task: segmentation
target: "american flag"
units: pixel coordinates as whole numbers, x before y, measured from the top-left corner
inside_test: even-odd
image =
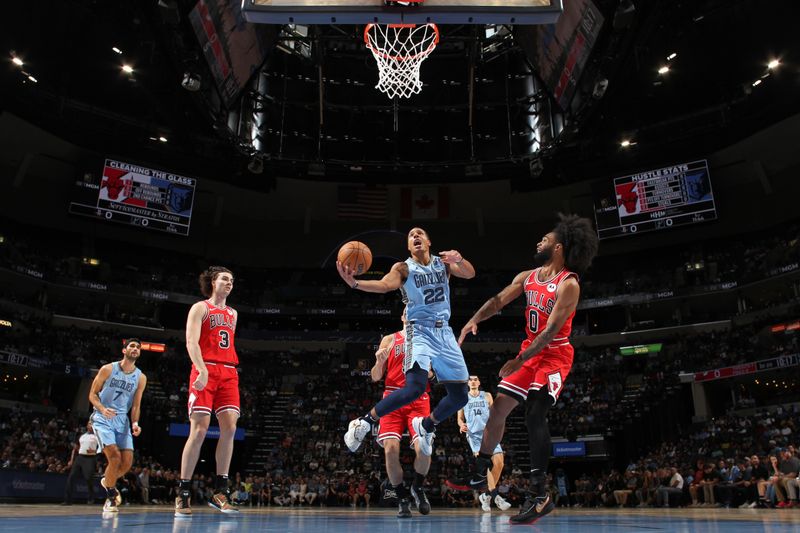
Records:
[[[340,219],[357,219],[384,220],[388,218],[388,208],[387,189],[383,186],[353,186],[343,185],[338,187],[338,207],[337,214]]]

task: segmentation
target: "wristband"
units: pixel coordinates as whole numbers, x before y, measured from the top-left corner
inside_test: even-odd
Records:
[[[351,288],[353,289],[357,289],[358,285],[359,285],[359,281],[357,279],[354,284]]]

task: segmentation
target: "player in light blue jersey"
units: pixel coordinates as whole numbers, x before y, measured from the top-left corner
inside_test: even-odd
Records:
[[[95,408],[91,418],[95,434],[98,439],[99,445],[109,462],[100,483],[107,491],[107,498],[102,512],[117,512],[122,499],[116,488],[116,481],[130,470],[133,458],[133,443],[132,436],[137,436],[142,432],[139,424],[141,399],[146,385],[146,376],[135,366],[141,352],[141,342],[137,339],[128,339],[122,351],[123,357],[121,361],[102,366],[90,387],[89,400]],[[130,410],[130,422],[128,416]]]
[[[419,436],[420,453],[431,456],[434,434],[436,425],[459,410],[467,401],[467,387],[468,371],[461,351],[448,321],[450,316],[449,276],[469,279],[475,276],[475,269],[458,251],[452,250],[433,255],[430,250],[431,242],[426,231],[416,226],[408,232],[407,245],[411,256],[406,261],[395,263],[389,272],[380,280],[356,280],[350,268],[337,261],[337,268],[341,277],[351,288],[371,293],[385,293],[400,289],[407,307],[407,317],[404,367],[406,382],[405,386],[386,396],[367,414],[351,422],[345,437],[345,443],[351,451],[356,451],[371,428],[383,416],[413,402],[425,392],[429,371],[433,370],[439,382],[445,385],[447,393],[429,416],[413,418],[412,426]]]
[[[469,391],[467,404],[458,413],[458,421],[461,433],[466,434],[467,440],[473,455],[477,457],[480,450],[484,429],[489,419],[489,410],[493,402],[492,394],[480,390],[480,381],[477,375],[470,375],[468,381]],[[492,500],[500,510],[506,510],[511,506],[498,492],[497,488],[504,468],[504,454],[499,442],[493,451],[492,460],[493,467],[488,474],[488,490],[480,495],[479,498],[483,511],[490,512]]]

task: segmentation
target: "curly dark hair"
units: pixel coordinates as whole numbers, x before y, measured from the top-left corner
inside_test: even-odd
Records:
[[[199,283],[201,292],[205,297],[210,298],[213,292],[213,282],[217,275],[221,273],[226,272],[233,275],[232,271],[225,267],[219,266],[211,266],[199,275]]]
[[[559,220],[553,231],[564,249],[564,257],[566,268],[581,275],[587,271],[598,251],[598,237],[589,219],[572,214],[567,215],[558,213]]]

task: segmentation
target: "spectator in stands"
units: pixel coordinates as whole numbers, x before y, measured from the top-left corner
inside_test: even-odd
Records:
[[[678,471],[677,467],[672,466],[670,470],[671,477],[669,482],[669,486],[659,488],[656,493],[656,506],[669,508],[670,496],[672,496],[679,502],[683,494],[684,480]]]
[[[777,507],[781,508],[798,506],[797,479],[800,472],[800,459],[794,456],[788,448],[785,448],[780,451],[780,459],[778,467],[779,473],[773,482],[779,502]]]

